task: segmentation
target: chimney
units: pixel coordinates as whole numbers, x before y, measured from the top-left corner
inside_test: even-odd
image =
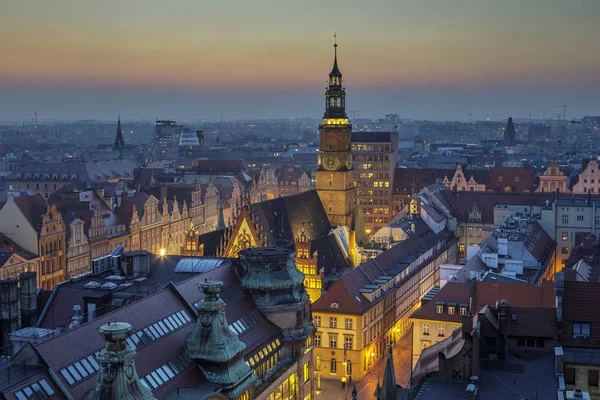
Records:
[[[463,339],[466,338],[466,335],[471,333],[473,329],[473,315],[469,313],[469,314],[462,316],[461,323],[462,321],[462,335]]]
[[[11,344],[9,335],[18,329],[18,293],[17,280],[13,278],[11,278],[0,281],[0,298],[1,316],[2,346],[5,353],[7,355],[11,354]]]
[[[556,301],[557,323],[557,335],[560,340],[562,333],[562,307],[564,292],[564,275],[562,271],[555,274],[555,293]]]
[[[83,321],[83,317],[80,312],[81,312],[81,307],[77,304],[76,303],[73,307],[73,315],[71,318],[71,322],[68,329],[72,329],[76,327],[80,326]]]
[[[507,349],[507,321],[506,308],[507,304],[506,300],[502,299],[499,303],[498,308],[498,322],[499,328],[500,342],[501,348],[499,354],[499,359],[504,360],[506,359]]]
[[[595,243],[595,238],[591,233],[587,235],[582,239],[582,247],[587,250],[592,249]]]
[[[19,277],[21,311],[21,328],[31,327],[35,327],[37,322],[37,297],[36,274],[35,272],[22,272]]]

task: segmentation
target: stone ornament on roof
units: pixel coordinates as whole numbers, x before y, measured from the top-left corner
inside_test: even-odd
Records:
[[[102,368],[99,374],[98,384],[94,390],[87,395],[86,400],[123,399],[126,400],[154,400],[152,393],[149,389],[142,384],[138,377],[134,362],[136,352],[129,347],[125,341],[131,336],[132,328],[130,324],[122,322],[117,322],[104,325],[100,328],[100,332],[107,342],[106,348],[102,350],[99,360]]]

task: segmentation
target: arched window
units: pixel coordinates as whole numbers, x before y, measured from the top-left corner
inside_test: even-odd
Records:
[[[332,373],[336,373],[337,371],[337,363],[335,359],[333,357],[330,362],[330,372]]]
[[[333,302],[330,306],[331,309],[339,309],[339,304],[334,302],[334,304]]]

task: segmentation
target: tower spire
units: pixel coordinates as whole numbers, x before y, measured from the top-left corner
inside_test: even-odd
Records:
[[[124,148],[125,146],[122,130],[121,125],[120,117],[120,113],[119,111],[118,118],[117,131],[113,147],[114,150],[118,150]]]
[[[334,33],[334,62],[332,70],[329,75],[330,77],[337,76],[341,77],[342,75],[338,67],[337,58],[337,46],[338,48],[337,41],[337,35],[338,34]]]

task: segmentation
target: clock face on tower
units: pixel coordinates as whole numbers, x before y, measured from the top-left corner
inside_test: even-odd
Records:
[[[332,155],[324,155],[323,157],[322,164],[324,169],[332,171],[337,170],[341,164],[339,159],[336,156]]]

